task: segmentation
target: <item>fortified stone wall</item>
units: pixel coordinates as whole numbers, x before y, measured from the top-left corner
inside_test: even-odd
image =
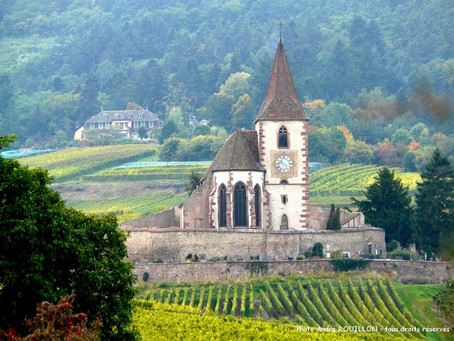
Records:
[[[202,259],[209,259],[219,257],[224,258],[249,260],[253,257],[263,260],[286,260],[290,258],[296,259],[297,255],[302,255],[311,249],[314,243],[320,242],[324,247],[324,253],[341,249],[345,252],[349,252],[350,257],[358,257],[363,253],[384,253],[385,249],[384,230],[368,227],[366,228],[348,228],[337,231],[269,231],[261,229],[181,229],[177,228],[157,229],[129,229],[130,235],[127,240],[129,257],[134,264],[147,264],[160,257],[165,262],[177,263],[183,262],[189,253],[196,254]]]
[[[258,273],[265,275],[317,274],[334,271],[329,260],[308,261],[282,261],[260,262],[226,262],[204,263],[174,264],[143,264],[135,266],[134,271],[140,283],[143,283],[143,275],[146,271],[149,275],[147,283],[172,282],[200,282],[224,280],[236,280],[240,278],[245,278]],[[382,260],[374,260],[369,263],[367,270],[380,274],[391,276],[404,283],[440,283],[449,278],[454,279],[454,262],[434,262],[412,261]]]
[[[127,230],[131,229],[140,228],[144,226],[151,227],[158,227],[165,228],[179,226],[180,222],[180,211],[177,207],[173,207],[154,214],[148,215],[141,218],[129,221],[122,224],[122,228]]]

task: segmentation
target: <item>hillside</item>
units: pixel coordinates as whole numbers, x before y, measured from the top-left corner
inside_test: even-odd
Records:
[[[191,172],[202,174],[208,169],[209,162],[155,162],[157,150],[155,146],[147,145],[117,145],[109,146],[64,149],[44,154],[18,159],[22,164],[47,169],[54,178],[53,186],[62,196],[69,206],[90,213],[113,213],[122,221],[134,219],[147,214],[155,213],[172,206],[177,206],[187,198],[186,187]],[[372,183],[380,167],[371,165],[360,165],[342,164],[311,172],[310,183],[311,204],[328,207],[333,203],[342,207],[351,205],[351,196],[360,197],[366,186]],[[398,176],[413,193],[420,178],[418,173],[404,172],[394,169]]]
[[[414,0],[409,1],[375,0],[360,2],[353,0],[331,1],[288,0],[278,2],[241,0],[223,1],[137,1],[133,0],[91,1],[43,0],[39,2],[4,0],[0,9],[0,135],[14,133],[19,135],[18,146],[46,146],[51,147],[71,145],[74,130],[102,108],[109,110],[124,109],[131,102],[157,113],[164,121],[175,120],[178,124],[177,135],[186,136],[194,133],[188,128],[191,117],[210,120],[210,125],[224,127],[229,133],[238,127],[250,127],[264,97],[275,47],[281,35],[286,48],[299,98],[309,104],[315,100],[323,100],[327,108],[324,112],[308,110],[312,125],[334,127],[344,123],[356,139],[374,145],[387,138],[395,143],[408,144],[408,134],[415,125],[423,123],[428,132],[411,137],[423,145],[434,145],[441,142],[431,138],[436,133],[452,135],[452,101],[454,90],[451,75],[453,67],[454,7],[450,1]],[[315,154],[321,159],[329,156]]]

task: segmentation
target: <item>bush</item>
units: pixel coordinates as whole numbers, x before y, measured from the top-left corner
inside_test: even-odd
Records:
[[[387,244],[386,246],[387,252],[392,252],[396,250],[400,245],[399,241],[393,240],[388,243]]]
[[[318,242],[314,244],[312,248],[312,257],[319,257],[323,258],[323,245],[319,242]]]
[[[157,259],[153,260],[153,263],[163,263],[163,260],[160,258],[155,258]]]
[[[344,271],[361,270],[365,269],[370,262],[370,260],[362,259],[343,258],[339,259],[332,259],[331,262],[335,271]]]
[[[409,251],[405,250],[397,250],[388,254],[388,257],[392,259],[409,260],[418,260],[419,258],[418,254],[417,254],[414,252]]]
[[[343,250],[336,250],[331,253],[331,259],[339,259],[343,258]]]

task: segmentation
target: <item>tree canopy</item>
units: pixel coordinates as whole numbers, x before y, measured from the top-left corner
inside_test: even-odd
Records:
[[[405,246],[411,241],[411,229],[413,225],[412,217],[413,213],[411,206],[411,199],[408,192],[408,188],[404,187],[400,179],[395,177],[395,172],[384,166],[379,172],[377,176],[374,178],[375,182],[367,187],[363,194],[367,197],[363,200],[352,198],[354,204],[365,216],[366,222],[373,226],[385,229],[385,236],[387,243],[395,239]]]
[[[74,306],[76,310],[87,314],[90,323],[97,319],[101,322],[101,339],[118,340],[134,339],[134,335],[129,328],[131,317],[131,300],[134,296],[132,265],[125,260],[127,253],[125,244],[126,236],[118,227],[116,219],[112,216],[88,216],[78,211],[67,208],[57,192],[49,187],[51,180],[47,172],[40,169],[30,169],[13,160],[9,160],[0,156],[0,312],[0,329],[12,327],[21,332],[25,332],[23,324],[25,319],[33,316],[38,303],[45,301],[56,303],[63,297],[74,294]],[[12,141],[10,137],[1,137],[0,142],[0,149]]]
[[[416,204],[417,236],[417,241],[421,250],[424,250],[431,257],[433,253],[446,258],[454,258],[454,171],[452,166],[447,158],[441,154],[440,150],[436,149],[425,169],[421,174],[422,182],[417,184]]]

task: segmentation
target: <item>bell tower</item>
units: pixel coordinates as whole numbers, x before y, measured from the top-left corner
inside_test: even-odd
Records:
[[[264,187],[266,191],[264,209],[265,226],[274,230],[301,230],[309,228],[309,177],[308,154],[308,118],[297,96],[282,42],[280,39],[277,49],[265,99],[255,121],[255,127],[258,137],[259,159],[266,170]]]

